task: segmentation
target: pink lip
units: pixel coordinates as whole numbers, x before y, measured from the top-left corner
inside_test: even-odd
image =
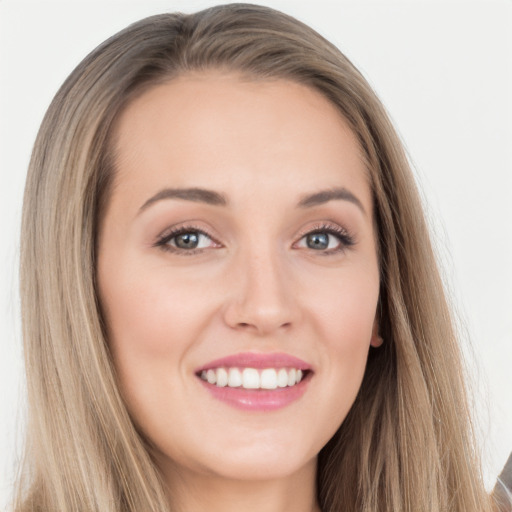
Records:
[[[206,390],[216,399],[236,408],[248,411],[267,412],[284,408],[302,397],[306,391],[313,374],[311,365],[302,360],[284,353],[270,353],[266,354],[250,353],[240,353],[210,362],[196,370],[196,376],[209,369],[224,367],[229,368],[235,367],[242,368],[248,367],[257,369],[274,368],[296,368],[307,372],[302,381],[294,386],[272,390],[253,390],[241,388],[218,387],[198,378]]]
[[[227,368],[236,367],[241,368],[248,367],[257,369],[274,368],[294,368],[303,370],[312,370],[311,365],[300,359],[285,353],[259,353],[247,352],[232,355],[212,361],[196,369],[196,375],[204,370],[223,367]]]

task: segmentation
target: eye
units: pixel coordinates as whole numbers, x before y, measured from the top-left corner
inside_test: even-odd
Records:
[[[168,251],[192,254],[203,249],[206,249],[210,247],[220,247],[220,244],[214,241],[209,234],[202,230],[190,227],[183,227],[164,233],[154,245]]]
[[[353,237],[344,229],[339,226],[329,225],[323,225],[325,226],[316,227],[311,231],[302,236],[298,242],[296,247],[308,249],[320,252],[329,253],[336,253],[342,251],[350,246],[354,245]]]
[[[308,248],[313,249],[319,250],[332,249],[339,245],[339,240],[332,235],[327,233],[311,233],[306,236],[306,244]]]

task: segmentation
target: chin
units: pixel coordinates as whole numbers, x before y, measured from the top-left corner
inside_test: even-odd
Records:
[[[282,454],[282,456],[261,457],[261,455],[253,458],[244,457],[242,458],[234,456],[228,460],[224,460],[221,469],[216,468],[210,472],[219,477],[231,480],[254,481],[263,481],[284,479],[301,472],[309,470],[316,471],[316,454],[313,458],[300,460],[290,456],[290,454]]]
[[[213,443],[203,446],[204,450],[193,453],[158,453],[157,458],[158,464],[162,463],[167,468],[171,467],[178,473],[185,471],[208,478],[219,478],[227,480],[250,481],[264,481],[281,479],[305,471],[316,471],[316,461],[318,450],[312,447],[306,447],[303,443],[269,439],[261,439],[254,439],[249,443],[238,443],[233,442],[229,445],[222,443]]]

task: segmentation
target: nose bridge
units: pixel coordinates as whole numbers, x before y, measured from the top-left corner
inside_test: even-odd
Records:
[[[289,273],[285,264],[286,256],[270,243],[257,243],[250,244],[238,253],[236,263],[237,269],[235,286],[235,292],[228,307],[227,316],[228,323],[233,327],[253,330],[261,334],[269,333],[277,329],[291,325],[297,318],[297,307],[295,303]]]

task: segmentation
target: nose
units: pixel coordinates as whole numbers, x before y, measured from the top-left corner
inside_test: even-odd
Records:
[[[253,333],[259,336],[264,336],[288,329],[298,322],[300,315],[300,309],[297,301],[296,286],[292,276],[286,267],[286,263],[275,254],[260,251],[256,254],[250,255],[240,255],[238,262],[230,277],[231,281],[229,297],[225,305],[224,318],[227,325],[234,329]]]

